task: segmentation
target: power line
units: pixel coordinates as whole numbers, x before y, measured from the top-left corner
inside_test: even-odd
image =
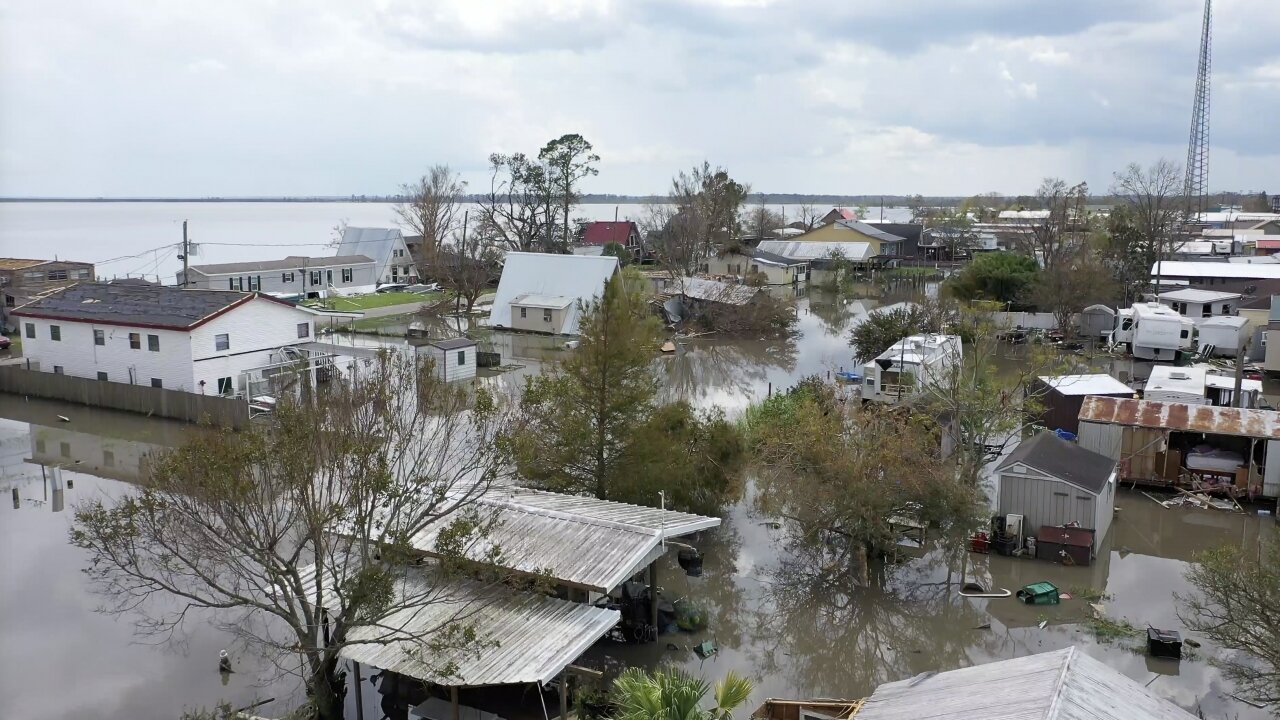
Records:
[[[109,264],[120,261],[138,258],[151,253],[156,252],[170,248],[176,248],[179,244],[175,243],[152,248],[135,254],[117,257],[106,260],[94,262],[95,265],[102,265]]]
[[[272,247],[328,247],[331,243],[239,243],[217,242],[200,242],[192,244],[198,245],[221,246]]]

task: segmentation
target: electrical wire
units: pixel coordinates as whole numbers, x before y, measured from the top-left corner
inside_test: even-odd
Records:
[[[331,246],[331,243],[239,243],[217,242],[201,242],[192,244],[215,246],[235,246],[258,247],[326,247]]]
[[[136,254],[117,257],[106,260],[95,262],[94,265],[102,265],[109,264],[120,261],[138,258],[151,253],[167,249],[180,247],[181,243],[173,243],[146,250]]]

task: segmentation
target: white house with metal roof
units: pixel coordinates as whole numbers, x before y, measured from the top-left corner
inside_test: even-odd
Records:
[[[581,303],[587,303],[603,294],[605,283],[619,271],[618,258],[611,256],[586,256],[539,253],[511,252],[506,255],[503,270],[490,313],[490,325],[497,328],[570,335],[578,334]]]
[[[198,394],[235,395],[245,391],[245,372],[277,362],[282,349],[305,345],[314,341],[314,319],[320,313],[258,293],[217,290],[187,290],[169,286],[102,283],[79,283],[22,306],[13,312],[21,327],[24,354],[32,369],[99,380],[182,390]]]
[[[927,673],[899,681],[881,684],[856,713],[857,720],[1065,720],[1192,720],[1196,718],[1149,688],[1089,656],[1076,647],[1069,648],[938,673]]]
[[[400,230],[393,228],[370,228],[348,227],[344,230],[335,254],[340,257],[365,256],[372,259],[374,266],[374,285],[395,283],[417,284],[419,277],[417,267]]]
[[[1160,276],[1163,285],[1182,283],[1195,287],[1206,287],[1238,280],[1280,279],[1280,264],[1251,264],[1205,261],[1198,262],[1184,261],[1164,261],[1153,263],[1151,271],[1152,280]]]
[[[729,275],[745,278],[749,276],[760,278],[765,285],[790,285],[805,281],[808,270],[808,260],[787,257],[759,248],[744,248],[740,251],[728,252],[707,259],[705,270],[708,274],[720,276]]]
[[[304,298],[324,298],[330,295],[344,295],[368,293],[376,290],[376,265],[372,259],[364,255],[315,257],[291,256],[281,260],[197,265],[190,266],[186,275],[177,272],[177,284],[189,289],[202,289],[261,292],[282,296],[286,295]]]
[[[1206,318],[1221,316],[1232,316],[1237,314],[1242,295],[1238,293],[1223,292],[1191,288],[1184,288],[1160,293],[1158,297],[1159,302],[1184,316],[1197,321]]]

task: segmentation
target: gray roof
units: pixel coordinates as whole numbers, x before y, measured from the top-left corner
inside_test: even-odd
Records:
[[[34,317],[130,326],[173,329],[188,329],[254,297],[255,293],[218,290],[186,289],[170,286],[88,282],[76,284],[21,306],[12,314]]]
[[[745,285],[730,284],[708,279],[691,277],[685,277],[677,282],[678,293],[690,299],[734,305],[745,305],[752,301],[762,288]]]
[[[211,275],[294,270],[328,268],[373,263],[372,259],[365,255],[340,255],[328,257],[316,257],[290,256],[280,260],[197,265],[189,266],[191,272],[207,275]]]
[[[481,560],[492,545],[500,548],[504,559],[500,564],[506,569],[529,574],[544,573],[563,584],[604,593],[610,591],[663,554],[663,541],[720,525],[720,519],[584,497],[517,488],[491,490],[477,500],[475,508],[485,518],[499,521],[486,540],[468,551]],[[428,525],[410,539],[414,549],[434,557],[439,535],[450,527],[451,520],[445,519]]]
[[[427,341],[427,345],[443,350],[451,350],[475,346],[478,343],[468,338],[459,338],[436,340]]]
[[[1082,720],[1194,720],[1194,716],[1124,675],[1072,646],[1066,649],[984,664],[880,685],[857,713],[857,720]]]
[[[763,262],[786,266],[793,266],[805,264],[805,260],[790,258],[765,250],[754,248],[752,254],[752,258]]]
[[[997,468],[997,472],[1015,464],[1021,463],[1096,494],[1103,489],[1115,469],[1116,461],[1112,459],[1063,440],[1052,432],[1042,432],[1029,440],[1023,441]]]
[[[345,256],[362,255],[371,258],[376,262],[380,264],[384,263],[390,256],[391,251],[396,248],[397,242],[403,242],[403,237],[400,230],[392,228],[370,228],[348,227],[344,229],[342,237],[335,254],[337,256]]]
[[[611,256],[584,256],[538,253],[510,252],[505,255],[505,263],[490,313],[490,324],[495,327],[510,327],[512,323],[512,304],[519,298],[533,296],[567,298],[568,302],[556,306],[568,308],[561,332],[571,335],[577,334],[580,312],[576,301],[589,302],[603,293],[606,282],[616,273],[619,267],[618,258]]]
[[[341,657],[443,686],[466,687],[547,683],[614,627],[620,618],[620,612],[516,590],[499,583],[487,585],[475,581],[441,576],[430,565],[409,569],[396,584],[397,610],[371,624],[355,624],[347,631],[347,644],[339,651]],[[469,648],[438,651],[429,645],[445,626],[456,625],[474,632],[478,645]],[[304,595],[314,598],[315,574],[313,566],[302,569]],[[451,665],[452,672],[442,676],[441,669]]]
[[[923,225],[916,223],[891,223],[871,222],[866,224],[881,231],[900,237],[906,241],[910,241],[914,240],[918,242],[921,238],[924,230]]]
[[[899,236],[882,230],[867,223],[855,220],[837,220],[837,224],[856,231],[870,237],[875,238],[884,242],[901,242],[906,239]]]

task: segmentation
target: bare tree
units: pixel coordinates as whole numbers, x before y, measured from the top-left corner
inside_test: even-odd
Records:
[[[734,181],[722,167],[713,168],[705,161],[701,165],[679,173],[672,181],[668,204],[651,206],[648,229],[658,242],[656,252],[659,262],[675,276],[693,275],[717,250],[719,245],[740,236],[740,209],[749,191],[749,187]]]
[[[1129,226],[1133,231],[1130,242],[1137,246],[1129,248],[1128,252],[1143,257],[1148,270],[1164,257],[1175,227],[1181,219],[1185,208],[1182,197],[1184,177],[1182,169],[1178,164],[1162,158],[1146,169],[1135,163],[1128,165],[1124,172],[1115,174],[1111,192],[1125,208]]]
[[[502,253],[498,246],[498,239],[491,232],[491,226],[481,221],[477,221],[462,230],[461,235],[441,246],[436,255],[433,276],[444,287],[453,291],[460,302],[465,302],[466,312],[470,313],[477,299],[490,288],[500,275],[500,262]]]
[[[780,212],[772,209],[765,203],[765,197],[761,195],[758,203],[750,208],[745,214],[741,225],[749,237],[759,240],[771,239],[775,237],[775,231],[785,225],[785,220]]]
[[[417,259],[423,265],[429,264],[437,248],[451,236],[458,226],[460,206],[468,184],[446,165],[433,165],[427,173],[416,181],[402,186],[401,191],[403,199],[394,208],[402,223],[412,233],[422,237],[422,251]],[[427,268],[420,266],[419,273],[426,275]]]
[[[491,527],[474,503],[506,469],[494,442],[510,407],[483,392],[474,398],[436,378],[431,362],[385,351],[366,369],[305,403],[283,402],[270,423],[240,431],[205,431],[185,446],[154,460],[146,484],[116,501],[93,500],[77,508],[70,540],[89,554],[86,572],[101,593],[106,612],[137,614],[139,632],[164,635],[178,628],[191,614],[206,610],[229,622],[242,641],[274,658],[282,670],[302,676],[317,718],[342,718],[343,675],[338,654],[349,646],[407,643],[439,677],[448,677],[459,659],[492,641],[475,635],[468,619],[476,604],[460,601],[457,584],[443,577],[459,566],[449,560],[424,566],[410,539],[431,526],[441,529],[435,551],[464,565],[477,554]],[[423,611],[432,605],[448,619],[409,637],[387,618]],[[440,608],[458,601],[458,615]]]
[[[592,144],[579,134],[566,134],[547,143],[540,151],[538,157],[547,169],[547,182],[559,204],[562,233],[561,246],[565,253],[570,246],[570,217],[572,208],[579,200],[578,183],[587,177],[598,175],[598,169],[592,165],[600,161],[600,157],[594,153]]]
[[[1056,178],[1045,178],[1037,192],[1037,203],[1049,212],[1047,217],[1032,224],[1029,232],[1018,236],[1015,242],[1019,250],[1038,259],[1045,270],[1050,270],[1060,257],[1069,253],[1083,242],[1087,235],[1086,212],[1085,203],[1088,197],[1088,187],[1085,182],[1069,187],[1063,180]]]
[[[810,203],[800,204],[797,211],[798,215],[797,222],[801,225],[801,229],[807,232],[818,226],[825,215],[825,212]]]
[[[559,216],[559,205],[555,203],[546,168],[521,153],[506,155],[494,153],[490,157],[490,189],[480,200],[480,213],[485,232],[505,249],[514,251],[551,250],[554,245],[554,233]]]

